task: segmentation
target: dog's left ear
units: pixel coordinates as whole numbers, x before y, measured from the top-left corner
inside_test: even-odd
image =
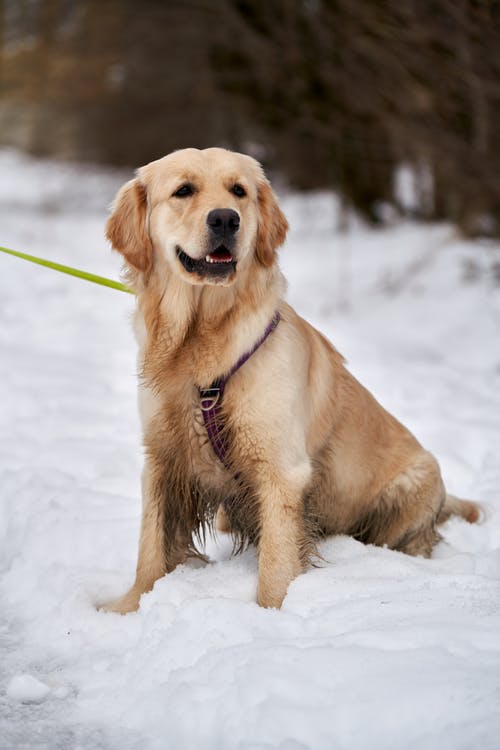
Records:
[[[118,193],[112,208],[112,212],[107,222],[106,229],[106,237],[111,243],[113,248],[123,254],[127,262],[139,271],[146,272],[152,267],[152,245],[147,229],[147,197],[146,188],[139,179],[135,178],[124,185]]]
[[[264,267],[270,267],[275,261],[276,249],[284,243],[289,226],[286,218],[280,208],[276,197],[267,180],[265,180],[259,185],[258,194],[259,218],[257,234],[256,256]]]

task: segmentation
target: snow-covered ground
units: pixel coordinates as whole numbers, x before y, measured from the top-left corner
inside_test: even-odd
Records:
[[[282,197],[293,230],[280,258],[290,283],[289,298],[299,311],[327,334],[347,358],[353,373],[438,456],[449,491],[487,503],[487,521],[476,527],[454,519],[443,528],[445,538],[429,561],[339,538],[323,543],[324,566],[307,571],[291,585],[281,611],[263,610],[255,605],[256,557],[252,549],[233,559],[227,539],[209,544],[213,565],[178,568],[142,599],[140,612],[123,617],[96,611],[94,604],[124,592],[133,579],[140,514],[141,445],[135,398],[135,349],[128,318],[135,302],[131,296],[83,282],[0,254],[0,749],[5,750],[191,750],[335,750],[428,750],[492,750],[500,745],[500,248],[499,244],[460,241],[449,225],[418,226],[407,221],[373,232],[354,220],[348,233],[336,233],[337,203],[332,195]],[[102,235],[107,206],[125,174],[38,162],[8,151],[0,153],[0,244],[118,278],[120,262],[107,248]]]

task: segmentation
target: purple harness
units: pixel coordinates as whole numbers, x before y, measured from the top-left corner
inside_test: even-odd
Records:
[[[226,438],[221,421],[222,400],[226,384],[235,373],[256,351],[276,328],[281,318],[279,311],[276,311],[261,337],[255,344],[251,350],[242,355],[231,369],[227,375],[220,377],[213,381],[208,389],[199,389],[201,410],[203,414],[204,422],[211,445],[216,455],[226,468],[231,468],[227,459],[228,448]]]

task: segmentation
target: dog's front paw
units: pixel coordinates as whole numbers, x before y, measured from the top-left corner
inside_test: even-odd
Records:
[[[135,589],[133,587],[129,592],[120,598],[106,604],[98,605],[97,609],[101,611],[117,613],[123,615],[138,610],[141,593]]]
[[[257,596],[257,603],[260,607],[280,609],[286,594],[286,588],[283,590],[274,590],[271,588],[263,586],[261,582],[258,587]]]

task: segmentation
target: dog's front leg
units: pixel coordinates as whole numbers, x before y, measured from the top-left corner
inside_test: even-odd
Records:
[[[286,473],[286,476],[273,476],[271,472],[266,472],[267,476],[261,477],[259,494],[260,514],[258,593],[257,598],[259,605],[266,607],[280,607],[292,580],[303,571],[306,562],[308,542],[304,516],[304,492],[310,476],[309,466],[305,464]]]
[[[168,467],[159,459],[147,457],[142,476],[142,485],[143,507],[141,526],[138,558],[135,581],[131,589],[121,598],[103,607],[104,610],[123,614],[137,610],[141,595],[153,588],[155,581],[162,577],[186,557],[187,544],[183,544],[176,530],[175,523],[168,518],[169,480]],[[166,551],[167,541],[170,553],[167,557]]]

